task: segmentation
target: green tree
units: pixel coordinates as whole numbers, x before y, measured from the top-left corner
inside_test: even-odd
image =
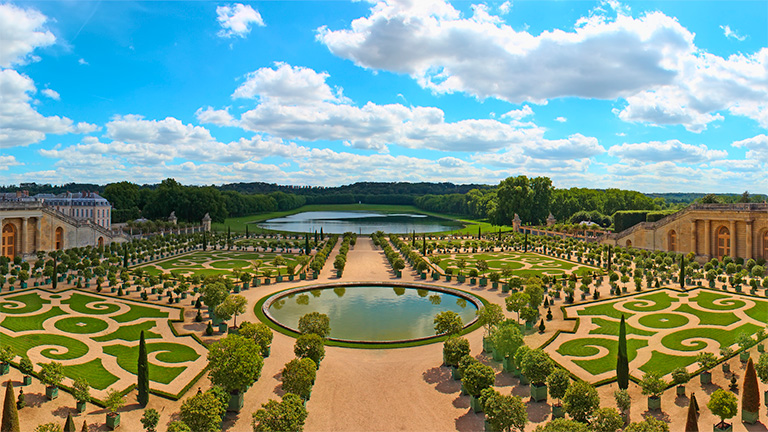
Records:
[[[510,319],[508,319],[498,324],[498,326],[491,332],[491,340],[493,344],[494,350],[496,350],[504,357],[514,355],[518,348],[523,345],[523,338],[518,323]]]
[[[595,432],[616,432],[621,430],[624,426],[624,422],[619,412],[614,408],[599,408],[592,415],[590,423]]]
[[[253,339],[261,348],[262,357],[264,357],[269,350],[273,337],[273,331],[265,324],[260,322],[255,324],[248,322],[243,322],[239,329],[239,335],[240,335],[246,338]]]
[[[89,382],[85,379],[79,376],[74,382],[72,388],[72,394],[76,401],[81,402],[90,402],[91,398],[90,393],[90,387]]]
[[[504,395],[489,387],[482,390],[480,399],[482,404],[486,420],[493,430],[507,432],[513,429],[523,432],[528,421],[526,406],[519,397],[511,395]]]
[[[260,353],[260,349],[252,339],[247,339],[235,334],[231,334],[226,337],[210,345],[208,355],[209,377],[212,383],[220,386],[230,393],[243,392],[255,381],[260,377],[263,361]]]
[[[5,432],[20,432],[19,417],[16,402],[15,392],[11,381],[9,379],[6,383],[6,390],[2,415],[2,423],[0,423],[0,431]]]
[[[59,424],[51,422],[47,423],[38,425],[35,429],[35,432],[63,432],[62,428]]]
[[[645,395],[656,398],[662,394],[668,383],[662,378],[660,373],[656,371],[649,371],[644,374],[640,384],[642,388],[642,394]]]
[[[215,308],[215,314],[221,319],[225,321],[234,318],[234,327],[237,328],[237,323],[236,321],[237,315],[245,313],[247,304],[246,298],[240,295],[229,294],[224,301]]]
[[[76,432],[76,427],[70,411],[67,416],[63,430],[63,432]]]
[[[522,365],[521,371],[533,384],[539,386],[544,385],[547,379],[554,367],[554,365],[549,355],[540,349],[535,349],[530,351],[523,357],[521,367]]]
[[[187,424],[180,420],[175,420],[168,424],[167,431],[168,432],[192,432],[192,430]]]
[[[443,357],[445,360],[446,365],[456,367],[458,366],[458,362],[466,355],[470,355],[470,348],[469,341],[465,338],[453,336],[447,339],[444,343],[443,352]]]
[[[537,426],[534,432],[592,432],[592,429],[585,424],[574,420],[562,418],[558,418],[551,421],[546,424]]]
[[[285,392],[295,394],[305,399],[309,399],[316,376],[317,365],[310,358],[292,359],[287,363],[282,371],[282,387]]]
[[[437,314],[434,319],[434,328],[437,335],[447,334],[448,336],[457,335],[462,331],[464,325],[460,316],[456,312],[450,311],[444,311]]]
[[[619,389],[627,389],[629,381],[629,373],[626,332],[626,322],[622,313],[619,329],[618,351],[617,362],[617,381]]]
[[[584,381],[580,380],[571,384],[568,388],[563,398],[564,406],[565,411],[575,420],[583,423],[587,422],[597,408],[599,407],[600,401],[597,391],[592,385]]]
[[[492,386],[495,380],[495,372],[491,367],[478,362],[469,365],[463,372],[462,379],[462,383],[467,392],[474,397],[479,397],[483,389],[487,388]]]
[[[41,364],[40,377],[41,381],[48,386],[58,387],[61,383],[64,377],[62,364],[56,361],[48,363]]]
[[[699,432],[698,423],[698,418],[695,405],[694,404],[694,400],[692,397],[689,401],[685,430],[685,432]]]
[[[536,311],[541,305],[543,301],[543,283],[541,279],[537,276],[533,276],[528,278],[525,282],[524,293],[528,295],[529,299],[528,306]]]
[[[328,316],[324,314],[316,312],[311,312],[300,317],[298,326],[301,334],[315,334],[323,338],[327,337],[330,333],[330,321]]]
[[[727,428],[726,420],[735,416],[737,412],[737,404],[738,404],[736,396],[732,393],[719,388],[711,394],[710,399],[707,405],[712,414],[720,418],[720,423],[716,426],[722,429]]]
[[[191,431],[214,431],[219,430],[220,423],[222,418],[221,414],[222,410],[225,406],[222,402],[213,392],[207,391],[196,395],[184,401],[180,409],[180,419],[188,426]]]
[[[566,370],[559,367],[556,367],[547,378],[547,384],[549,393],[551,397],[557,400],[557,405],[560,406],[560,401],[564,396],[571,382],[570,376]]]
[[[124,395],[120,392],[110,388],[107,392],[107,396],[104,400],[104,404],[110,413],[115,414],[121,408],[125,405],[125,400]]]
[[[517,320],[519,324],[520,314],[521,310],[530,303],[530,297],[527,293],[521,292],[516,292],[505,298],[505,302],[507,311],[513,312],[517,312]]]
[[[225,284],[220,281],[205,284],[202,289],[201,296],[202,300],[209,308],[213,310],[225,300],[229,294],[229,290]]]
[[[280,402],[271,399],[266,403],[261,405],[263,407],[253,414],[252,426],[254,432],[275,432],[294,431],[299,432],[303,431],[304,423],[308,414],[300,397],[291,393],[285,394]]]
[[[650,416],[645,417],[643,421],[637,422],[632,423],[624,429],[624,432],[669,432],[669,426],[668,424],[649,415]]]
[[[300,358],[309,358],[319,367],[320,363],[325,355],[323,340],[319,335],[312,333],[308,334],[301,334],[296,340],[294,350],[295,355]]]
[[[149,369],[148,357],[144,333],[143,329],[140,334],[139,351],[137,369],[137,379],[138,401],[141,406],[146,406],[149,400]]]
[[[493,328],[494,328],[504,320],[504,315],[500,305],[491,303],[486,306],[481,307],[476,313],[481,324],[484,326],[486,335],[490,335]]]
[[[156,409],[152,408],[148,408],[144,410],[141,420],[140,421],[144,429],[148,432],[156,432],[156,428],[159,422],[160,415]]]
[[[751,358],[749,358],[744,378],[742,389],[743,390],[742,397],[742,410],[754,413],[759,413],[760,399],[758,382],[755,368]]]

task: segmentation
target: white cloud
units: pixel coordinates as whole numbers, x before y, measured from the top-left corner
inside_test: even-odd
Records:
[[[33,9],[23,9],[8,3],[0,4],[0,54],[0,67],[8,67],[36,60],[31,54],[36,48],[52,45],[56,39],[54,35],[44,27],[48,17]]]
[[[696,192],[729,191],[733,192],[754,189],[755,185],[766,184],[768,180],[768,174],[765,170],[757,169],[747,169],[750,161],[731,160],[713,161],[710,165],[683,166],[670,161],[664,161],[649,163],[643,163],[634,161],[623,164],[613,164],[606,167],[608,175],[602,180],[617,187],[635,190],[665,192],[674,192],[687,191]]]
[[[51,89],[44,89],[40,92],[44,95],[54,100],[60,100],[60,96],[59,93]]]
[[[442,109],[431,107],[407,107],[401,104],[379,105],[369,101],[360,108],[341,95],[341,90],[332,88],[325,82],[329,77],[327,73],[319,73],[311,69],[279,63],[273,68],[262,68],[248,75],[246,81],[234,91],[233,98],[253,98],[260,102],[257,106],[241,115],[240,126],[248,130],[267,133],[286,139],[297,139],[305,141],[340,140],[355,148],[373,149],[384,153],[391,144],[412,148],[423,148],[452,151],[491,151],[535,140],[540,140],[544,130],[531,124],[509,124],[487,119],[470,119],[446,123]],[[508,117],[521,118],[533,112],[527,105],[518,112],[512,112]]]
[[[0,155],[0,171],[4,171],[9,169],[9,167],[14,166],[24,165],[24,164],[16,160],[15,156],[11,155]]]
[[[562,116],[558,116],[560,117],[555,118],[555,121],[562,123],[563,123],[567,122],[567,118]]]
[[[501,118],[509,118],[513,120],[520,120],[526,117],[530,116],[534,114],[532,110],[529,105],[525,105],[523,108],[516,110],[511,110],[506,113],[501,115]]]
[[[725,150],[716,150],[710,149],[705,145],[694,145],[683,143],[677,140],[669,140],[664,142],[655,141],[640,143],[626,143],[610,147],[608,151],[608,155],[620,158],[624,162],[632,161],[643,162],[654,162],[654,163],[667,161],[692,164],[697,164],[726,158],[728,155]]]
[[[450,5],[441,0],[410,2],[402,0],[380,0],[375,3],[367,16],[353,20],[347,29],[333,30],[326,27],[318,28],[316,36],[334,55],[351,60],[359,66],[374,70],[386,70],[410,75],[423,87],[438,93],[464,92],[481,99],[491,97],[517,103],[527,102],[543,103],[552,98],[572,97],[627,100],[624,108],[615,111],[623,121],[659,125],[682,125],[692,132],[702,132],[711,122],[723,119],[719,111],[750,117],[768,128],[768,82],[765,78],[768,67],[768,47],[753,54],[735,55],[725,58],[710,54],[694,45],[694,35],[674,18],[657,11],[632,18],[629,8],[615,1],[605,1],[587,16],[578,20],[571,31],[557,29],[536,34],[515,30],[489,14],[487,8],[475,7],[471,17],[464,17]]]
[[[219,37],[231,38],[235,36],[244,38],[250,33],[252,24],[263,27],[265,24],[259,12],[255,10],[249,5],[245,5],[237,3],[230,6],[220,6],[216,8],[217,16],[217,20],[223,29],[218,32]]]
[[[731,38],[735,39],[739,41],[744,41],[746,38],[746,36],[742,36],[737,33],[737,32],[731,29],[729,25],[722,26],[721,24],[720,28],[723,30],[725,38]]]
[[[85,60],[82,58],[81,57],[78,61],[79,64],[82,65],[89,65],[89,63]]]
[[[200,108],[194,113],[199,122],[203,124],[212,124],[220,126],[229,126],[237,124],[234,119],[227,109],[217,110],[209,106],[204,109]]]
[[[747,158],[753,159],[765,165],[768,165],[768,135],[763,134],[731,143],[734,147],[747,149]]]
[[[505,15],[509,13],[512,7],[512,2],[508,0],[504,2],[499,6],[499,10],[500,14]]]

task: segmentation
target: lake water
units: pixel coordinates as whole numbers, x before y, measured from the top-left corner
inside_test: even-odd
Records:
[[[279,218],[271,219],[257,224],[260,228],[283,231],[303,233],[323,230],[324,233],[341,234],[347,232],[353,232],[359,234],[370,234],[377,231],[399,234],[414,232],[421,233],[442,232],[460,229],[463,225],[459,222],[443,219],[421,214],[403,213],[383,213],[364,211],[314,211],[299,213]]]
[[[330,316],[331,338],[358,341],[392,341],[435,336],[433,319],[437,313],[450,310],[460,314],[465,325],[475,318],[477,307],[474,303],[456,295],[423,289],[386,286],[349,286],[333,288],[323,288],[286,295],[273,302],[268,309],[274,320],[293,329],[298,329],[299,317],[311,312],[319,312]]]

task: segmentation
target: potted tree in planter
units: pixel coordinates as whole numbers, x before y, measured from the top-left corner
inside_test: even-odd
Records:
[[[261,354],[263,358],[269,357],[271,350],[271,343],[273,339],[273,334],[271,329],[265,324],[260,322],[255,324],[248,322],[243,322],[239,329],[238,334],[246,338],[254,340],[261,348]]]
[[[668,383],[664,380],[663,380],[658,372],[654,371],[650,371],[645,373],[640,383],[642,390],[642,394],[648,396],[648,410],[661,410],[661,401],[660,397]]]
[[[700,375],[700,381],[702,385],[707,384],[711,384],[711,373],[709,370],[717,364],[717,360],[714,354],[707,352],[701,352],[697,354],[696,360],[700,366],[703,370]]]
[[[106,425],[111,430],[115,430],[120,424],[120,413],[117,411],[125,405],[124,395],[120,392],[113,389],[107,390],[107,396],[104,401],[104,405],[109,411],[106,415]]]
[[[571,378],[567,371],[561,368],[557,367],[550,374],[546,380],[550,396],[557,401],[552,406],[552,418],[555,419],[564,417],[565,413],[561,400],[564,396],[571,382]]]
[[[463,379],[465,372],[470,365],[480,362],[469,354],[461,358],[459,362],[458,369],[458,373],[462,378],[461,391],[461,395],[466,395],[467,393],[463,383]]]
[[[237,334],[238,329],[236,321],[237,315],[245,312],[247,304],[247,300],[242,295],[229,294],[224,301],[216,307],[215,312],[216,316],[223,320],[223,323],[226,327],[226,321],[234,317],[234,323],[232,328],[224,328],[229,333],[233,333]]]
[[[495,328],[491,334],[491,342],[493,346],[493,356],[494,360],[503,362],[504,370],[517,375],[518,369],[514,366],[513,357],[518,348],[523,344],[522,334],[519,329],[519,327],[515,321],[509,319],[502,322]]]
[[[756,423],[759,417],[759,388],[755,369],[751,357],[748,361],[747,368],[744,376],[742,402],[742,422],[750,424]]]
[[[504,319],[503,311],[499,305],[490,303],[486,306],[481,307],[476,313],[480,322],[483,326],[485,330],[485,333],[483,337],[483,352],[490,352],[493,348],[493,344],[491,338],[491,333]]]
[[[733,429],[732,424],[726,423],[726,420],[735,416],[737,411],[737,397],[732,393],[719,388],[713,392],[707,405],[713,415],[719,417],[721,421],[714,426],[714,432],[732,432]]]
[[[462,377],[462,385],[470,396],[470,406],[475,413],[483,411],[479,399],[482,390],[492,386],[495,380],[495,372],[491,367],[478,362],[470,364],[463,372]]]
[[[458,362],[463,357],[470,354],[470,348],[469,341],[465,338],[455,336],[451,336],[444,342],[443,353],[443,363],[447,366],[451,368],[452,376],[453,379],[461,379],[461,376],[458,372]]]
[[[740,360],[745,363],[750,358],[750,354],[748,350],[753,346],[756,342],[751,336],[745,333],[740,333],[737,339],[737,343],[741,349],[740,356]]]
[[[57,362],[46,363],[41,364],[40,379],[46,386],[46,395],[49,400],[52,400],[58,397],[58,387],[61,383],[64,377],[62,364]]]
[[[33,367],[33,363],[27,358],[25,357],[20,360],[19,367],[20,371],[24,374],[23,377],[23,384],[26,386],[30,385],[32,381]]]
[[[768,353],[762,353],[760,356],[755,368],[757,375],[762,383],[768,384]],[[768,390],[766,390],[764,394],[764,402],[767,407],[768,405]]]
[[[685,396],[685,384],[690,381],[690,375],[685,367],[679,367],[672,371],[672,376],[673,384],[677,385],[676,390],[676,396]]]
[[[530,391],[532,399],[537,402],[546,401],[547,397],[547,391],[546,380],[552,371],[554,366],[549,356],[542,349],[534,349],[525,354],[522,360],[521,371],[531,382]]]
[[[629,411],[631,407],[631,398],[627,389],[620,389],[614,392],[614,396],[617,406],[621,413],[624,420],[625,425],[629,423]]]
[[[526,407],[521,398],[511,395],[503,395],[490,387],[482,390],[480,398],[485,416],[485,431],[508,431],[512,429],[523,430],[528,422],[528,416],[526,411]]]
[[[316,378],[317,365],[309,358],[303,358],[299,359],[295,358],[287,363],[281,373],[282,379],[282,388],[288,393],[296,394],[306,401],[310,398],[312,387]]]
[[[253,339],[247,339],[239,335],[231,334],[209,346],[208,365],[209,377],[212,383],[221,387],[229,393],[230,397],[228,411],[239,411],[243,405],[243,392],[255,381],[259,378],[263,364],[263,359],[260,354],[261,348]]]
[[[518,370],[522,371],[522,364],[523,360],[527,354],[531,351],[531,348],[526,345],[520,345],[514,353],[513,357],[515,365]],[[528,385],[530,382],[527,376],[521,372],[519,376],[520,385]]]
[[[599,407],[600,403],[600,398],[594,386],[584,381],[579,380],[572,383],[567,389],[563,398],[564,409],[574,420],[585,423]]]
[[[724,360],[721,366],[724,374],[727,374],[731,372],[730,365],[727,360],[733,355],[733,350],[729,347],[721,347],[719,351],[721,356]]]
[[[87,403],[91,400],[90,391],[90,387],[88,381],[82,378],[79,378],[74,381],[72,388],[72,394],[76,401],[76,408],[79,413],[85,412]]]
[[[9,373],[10,367],[10,363],[16,355],[12,348],[6,345],[0,348],[0,375],[5,375]]]

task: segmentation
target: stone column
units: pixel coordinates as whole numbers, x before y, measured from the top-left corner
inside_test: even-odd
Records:
[[[730,224],[729,231],[730,229],[730,256],[734,258],[737,257],[737,253],[736,230],[736,220],[729,220]]]
[[[711,245],[711,221],[708,219],[706,219],[704,229],[704,244],[705,254],[709,260],[712,256]]]
[[[744,259],[747,260],[752,258],[753,248],[753,239],[752,228],[753,220],[750,219],[745,221],[746,225],[746,249]]]
[[[36,235],[35,246],[37,251],[42,250],[42,230],[41,226],[42,222],[41,217],[37,217],[36,220]]]
[[[23,256],[27,254],[27,249],[28,227],[28,217],[23,217],[22,220],[21,232],[20,234],[21,238],[20,247],[21,255]]]
[[[694,255],[698,255],[697,246],[697,239],[696,235],[697,221],[695,218],[691,223],[691,249],[694,254]]]

